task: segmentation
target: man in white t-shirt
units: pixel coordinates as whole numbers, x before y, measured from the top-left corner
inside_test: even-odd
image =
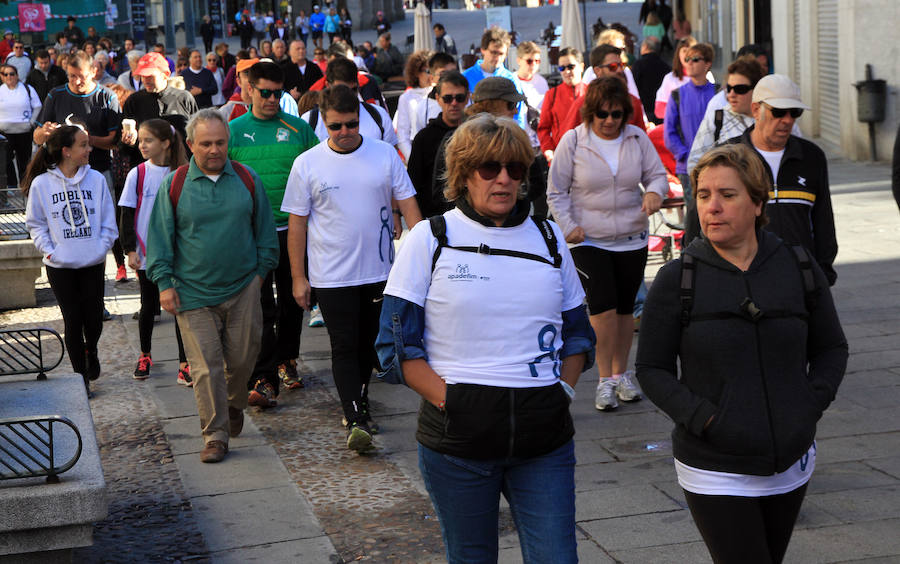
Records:
[[[527,41],[517,45],[517,60],[518,68],[516,72],[516,76],[526,97],[526,101],[529,107],[528,116],[528,123],[526,129],[533,146],[537,148],[540,144],[537,136],[536,127],[544,96],[549,89],[546,79],[538,72],[541,62],[541,51],[535,42]],[[538,113],[533,116],[535,109]],[[531,127],[533,120],[535,127]]]
[[[372,368],[376,366],[374,343],[377,334],[383,289],[394,258],[394,238],[398,236],[392,217],[402,214],[410,228],[421,219],[414,189],[394,147],[377,139],[360,134],[362,114],[356,92],[343,84],[323,90],[320,101],[320,121],[327,132],[326,141],[298,156],[289,175],[281,210],[290,214],[288,226],[288,246],[293,282],[293,295],[301,307],[309,309],[311,287],[315,290],[331,341],[333,374],[348,428],[347,447],[362,453],[371,447],[371,434],[377,430],[369,413],[367,390]],[[303,268],[308,252],[309,278]]]

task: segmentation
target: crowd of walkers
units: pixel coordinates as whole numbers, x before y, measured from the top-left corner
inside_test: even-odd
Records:
[[[508,499],[526,562],[575,562],[576,550],[573,422],[569,409],[581,374],[596,367],[594,406],[603,413],[646,396],[672,418],[675,470],[695,521],[715,562],[781,562],[816,459],[815,424],[835,396],[847,362],[847,346],[831,297],[837,248],[824,153],[799,135],[796,121],[808,107],[790,78],[769,72],[766,52],[753,44],[742,48],[719,84],[710,73],[715,50],[687,34],[671,39],[657,9],[641,11],[647,34],[636,60],[621,26],[599,29],[592,50],[560,49],[556,87],[538,72],[543,51],[530,40],[516,45],[516,71],[506,68],[511,35],[495,27],[484,32],[476,64],[460,70],[452,40],[439,23],[436,48],[403,57],[391,43],[390,25],[382,16],[378,46],[352,47],[349,15],[315,7],[292,26],[240,13],[241,50],[233,56],[202,33],[206,52],[184,48],[173,61],[160,44],[145,52],[129,39],[120,51],[70,25],[53,49],[36,51],[33,70],[20,41],[10,38],[0,86],[0,130],[7,139],[8,177],[27,197],[26,222],[64,316],[66,351],[88,390],[101,373],[97,349],[102,328],[105,256],[113,249],[119,282],[134,270],[140,288],[138,380],[151,378],[154,319],[162,309],[174,315],[180,356],[177,383],[192,387],[200,417],[203,463],[223,461],[250,405],[269,409],[304,385],[299,357],[303,310],[330,335],[333,373],[349,450],[370,452],[379,429],[368,394],[372,371],[423,396],[416,430],[420,470],[437,513],[450,562],[495,562],[500,494]],[[682,256],[664,266],[646,293],[649,220],[680,189],[685,202]],[[406,83],[395,112],[389,111],[381,87],[392,80]],[[630,366],[636,301],[643,306],[635,366]],[[659,55],[673,39],[671,68]]]

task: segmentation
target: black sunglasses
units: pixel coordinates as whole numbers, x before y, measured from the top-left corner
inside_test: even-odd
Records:
[[[771,107],[766,104],[769,108],[771,113],[774,118],[779,119],[783,118],[789,114],[793,119],[797,119],[802,116],[804,110],[801,108],[796,108],[784,109]]]
[[[325,126],[332,131],[340,131],[344,126],[349,130],[358,128],[360,123],[359,120],[353,120],[346,122],[338,122],[330,123]]]
[[[694,57],[688,57],[684,60],[687,62],[694,63],[704,61],[706,61],[706,59],[702,57],[696,56]]]
[[[595,113],[599,119],[604,120],[608,117],[612,117],[615,120],[621,119],[625,113],[621,110],[614,110],[610,112],[604,110],[600,110]]]
[[[731,93],[733,91],[739,95],[744,95],[752,91],[754,87],[750,85],[742,84],[734,85],[726,84],[725,88],[727,93]]]
[[[465,103],[468,97],[468,94],[460,93],[461,94],[449,95],[442,95],[441,99],[445,104],[449,104],[454,101],[458,103]]]
[[[6,72],[4,73],[0,73],[3,77],[17,76],[17,73],[10,72]]]
[[[476,169],[479,175],[485,180],[491,180],[495,178],[500,174],[501,170],[505,168],[510,179],[516,181],[520,181],[524,178],[527,167],[521,162],[502,163],[495,161],[490,161],[481,164]]]
[[[566,65],[559,65],[558,68],[559,72],[563,72],[568,70],[570,71],[575,69],[577,65],[575,64],[570,64]]]
[[[280,99],[284,93],[283,89],[262,89],[256,88],[262,98],[267,99],[274,95],[275,95],[276,99]]]

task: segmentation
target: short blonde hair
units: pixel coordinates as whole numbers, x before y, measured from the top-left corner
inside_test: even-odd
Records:
[[[540,53],[540,49],[536,43],[531,41],[524,41],[526,42],[519,43],[517,47],[517,58],[524,58],[528,56],[536,53]]]
[[[467,182],[478,166],[488,161],[496,161],[504,163],[519,162],[529,168],[534,159],[532,147],[527,135],[514,119],[481,113],[465,121],[452,135],[446,147],[445,155],[446,163],[444,196],[449,203],[467,195]],[[524,195],[525,182],[523,181],[519,196]]]
[[[756,227],[760,228],[768,223],[768,219],[765,213],[765,204],[769,197],[769,191],[772,185],[762,159],[749,147],[742,143],[732,143],[714,147],[703,155],[693,170],[690,178],[693,188],[693,197],[696,199],[699,186],[698,182],[700,175],[706,169],[719,166],[731,168],[735,170],[754,204],[762,204],[762,212],[756,219]]]

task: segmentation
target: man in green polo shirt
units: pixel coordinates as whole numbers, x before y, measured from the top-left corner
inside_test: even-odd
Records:
[[[249,384],[249,404],[265,408],[276,405],[280,377],[287,389],[303,387],[296,368],[296,360],[299,356],[300,335],[303,313],[292,296],[292,282],[287,247],[288,215],[280,210],[289,173],[296,157],[319,142],[308,124],[300,118],[288,115],[279,108],[284,78],[283,69],[273,62],[263,60],[249,67],[247,81],[251,104],[250,111],[230,122],[229,158],[249,166],[259,174],[271,205],[280,246],[280,258],[278,267],[270,273],[263,282],[261,293],[263,317],[263,329],[261,350]],[[278,296],[277,304],[273,290],[273,278]]]
[[[279,248],[270,204],[262,183],[254,171],[228,159],[229,129],[222,116],[215,109],[204,109],[193,115],[186,128],[188,144],[193,153],[186,172],[173,172],[164,179],[150,217],[147,246],[147,275],[160,288],[160,304],[166,311],[177,316],[194,381],[194,389],[205,446],[200,455],[203,462],[220,462],[227,453],[229,436],[237,436],[243,427],[243,410],[248,405],[247,384],[258,354],[262,329],[259,285],[277,265]]]

